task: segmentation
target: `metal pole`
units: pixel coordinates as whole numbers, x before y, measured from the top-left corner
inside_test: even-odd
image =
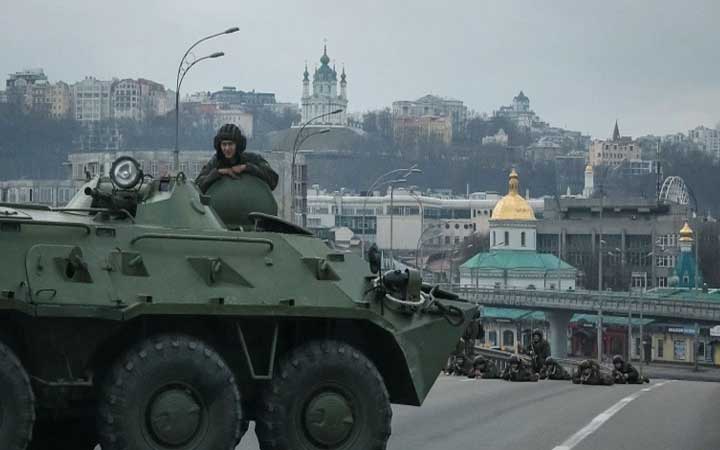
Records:
[[[393,248],[394,231],[393,227],[394,221],[393,222],[394,216],[394,183],[391,183],[390,186],[390,251],[391,257],[393,261],[393,269],[394,267],[394,246]]]
[[[640,301],[640,305],[639,318],[640,324],[639,328],[640,338],[640,371],[641,377],[643,374],[643,367],[646,361],[645,354],[645,348],[644,325],[643,313],[644,305],[644,287],[641,292]]]
[[[297,151],[299,147],[299,138],[306,127],[315,120],[331,115],[338,114],[344,110],[340,109],[334,111],[318,115],[306,121],[300,128],[295,137],[292,150],[291,167],[291,219],[293,223],[296,223],[296,203],[296,193],[295,184],[296,168],[295,163]]]
[[[598,309],[597,332],[597,359],[599,364],[602,363],[602,337],[603,333],[602,328],[603,324],[602,317],[602,308]]]
[[[695,333],[694,346],[693,344],[694,350],[694,369],[693,369],[696,373],[699,369],[699,365],[698,356],[700,334],[699,333],[699,325],[696,321],[695,326]]]
[[[628,337],[627,356],[627,360],[628,362],[632,361],[632,348],[633,344],[632,335],[632,311],[631,309],[632,307],[631,304],[628,310]]]
[[[603,290],[603,236],[602,229],[603,207],[603,201],[604,193],[601,192],[600,205],[600,211],[599,234],[599,256],[598,279],[598,289],[601,293]]]
[[[182,83],[182,79],[187,72],[194,63],[192,64],[183,71],[183,66],[187,57],[196,46],[205,41],[227,34],[231,34],[239,31],[239,27],[233,27],[226,30],[206,36],[197,41],[187,49],[179,63],[176,78],[176,106],[175,110],[176,114],[175,127],[175,145],[173,159],[173,170],[177,172],[179,168],[179,110],[180,88]]]

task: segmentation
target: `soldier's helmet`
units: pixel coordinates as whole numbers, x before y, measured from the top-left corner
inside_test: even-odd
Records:
[[[512,365],[521,363],[520,362],[520,358],[516,355],[512,355],[509,360],[509,363]]]
[[[616,365],[620,365],[624,364],[624,360],[622,356],[620,355],[614,355],[612,359],[613,364]]]
[[[486,358],[481,355],[480,355],[476,357],[473,362],[473,365],[478,368],[483,367],[486,365]]]
[[[535,336],[539,336],[540,340],[541,339],[543,338],[543,334],[541,330],[538,328],[537,328],[533,330],[532,334],[533,338]]]
[[[545,365],[553,365],[555,362],[555,360],[550,356],[548,356],[545,360]]]

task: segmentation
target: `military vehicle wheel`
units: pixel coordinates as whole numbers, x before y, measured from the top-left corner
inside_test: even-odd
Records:
[[[347,344],[336,341],[316,341],[304,345],[282,358],[277,374],[264,395],[262,407],[259,412],[256,428],[261,450],[381,450],[386,448],[386,443],[390,435],[391,409],[387,390],[380,374],[372,362],[360,352]]]
[[[233,450],[240,440],[242,419],[240,396],[233,373],[219,354],[207,344],[193,337],[172,334],[154,337],[145,341],[118,360],[108,375],[102,388],[98,421],[102,450],[131,450],[135,449],[174,450]]]
[[[0,341],[0,450],[24,450],[30,440],[35,419],[34,398],[28,375],[11,349]]]
[[[69,422],[65,421],[57,421],[37,420],[35,424],[33,432],[33,439],[27,450],[58,450],[62,449],[75,450],[93,450],[99,442],[97,434],[95,431],[95,424],[86,420],[81,420]]]

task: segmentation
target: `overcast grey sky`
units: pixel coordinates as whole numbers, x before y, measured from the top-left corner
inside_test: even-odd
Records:
[[[0,76],[28,67],[43,67],[51,80],[74,81],[90,75],[105,79],[113,77],[146,77],[173,87],[176,66],[186,47],[199,37],[237,24],[242,32],[206,43],[198,53],[225,50],[227,57],[196,66],[186,80],[183,91],[214,90],[224,85],[275,92],[279,101],[299,101],[304,60],[312,67],[321,56],[323,39],[327,39],[329,56],[339,65],[346,64],[351,112],[384,107],[399,99],[413,99],[429,93],[461,99],[473,110],[488,113],[511,100],[521,88],[531,98],[531,106],[545,121],[602,137],[608,136],[617,117],[623,134],[632,135],[684,131],[699,124],[715,126],[720,116],[720,0],[614,0],[592,1],[566,0],[364,0],[360,1],[226,0],[126,0],[121,2],[97,0],[1,0],[0,15]]]

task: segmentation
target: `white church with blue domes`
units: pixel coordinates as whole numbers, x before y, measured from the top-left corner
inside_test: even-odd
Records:
[[[339,81],[340,89],[338,94],[338,74],[334,65],[330,66],[331,60],[327,53],[327,45],[325,45],[323,54],[320,59],[320,66],[315,69],[312,81],[312,92],[310,88],[310,74],[306,65],[303,75],[303,92],[301,101],[302,109],[302,118],[300,122],[304,123],[315,117],[341,109],[341,113],[328,115],[311,123],[317,126],[347,126],[347,108],[348,104],[347,93],[347,77],[343,66]]]

